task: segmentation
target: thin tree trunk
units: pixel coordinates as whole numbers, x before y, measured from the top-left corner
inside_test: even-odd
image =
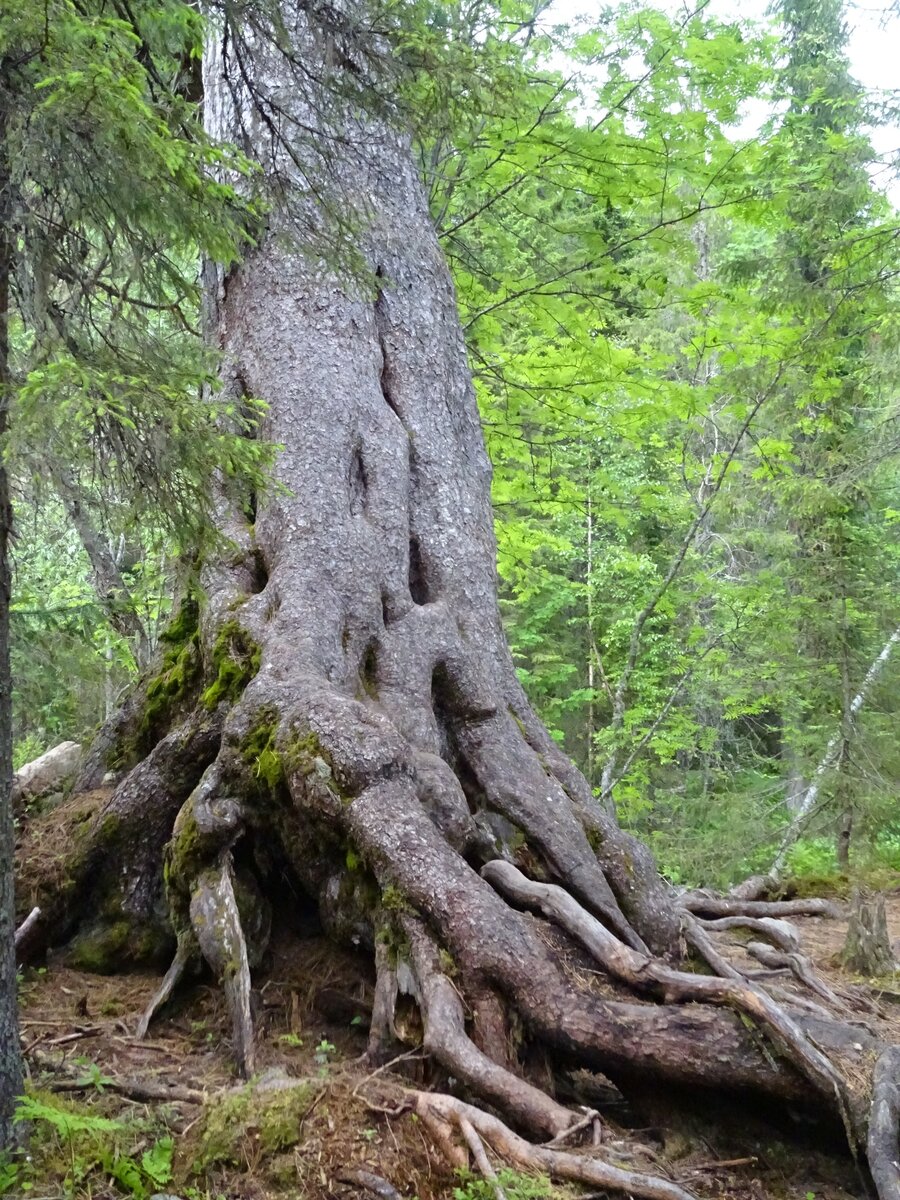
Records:
[[[9,617],[11,586],[9,548],[13,518],[6,462],[0,457],[0,1150],[14,1142],[13,1112],[15,1101],[22,1089],[22,1071],[19,1041],[15,947],[14,863],[14,835],[12,801],[12,685],[9,646]],[[8,429],[12,385],[9,358],[10,277],[14,247],[12,227],[12,192],[4,116],[7,111],[8,63],[0,58],[0,444],[4,443]]]
[[[69,470],[65,465],[50,458],[50,467],[54,486],[81,541],[91,565],[94,585],[99,602],[111,626],[130,645],[138,670],[143,670],[150,661],[150,644],[146,629],[136,610],[129,590],[115,557],[101,532],[95,527],[81,489]]]
[[[829,774],[840,762],[856,719],[863,707],[873,687],[890,658],[892,651],[900,639],[900,626],[894,630],[869,668],[859,690],[850,702],[847,722],[842,721],[841,728],[832,736],[807,788],[782,839],[772,864],[770,875],[777,880],[781,877],[791,848],[800,837],[815,809],[822,786]]]
[[[850,849],[854,822],[853,799],[847,774],[850,757],[850,748],[852,733],[852,715],[851,711],[853,699],[850,679],[849,638],[847,599],[843,595],[842,600],[841,674],[842,693],[841,698],[841,741],[836,768],[836,796],[838,816],[838,830],[836,838],[836,857],[839,869],[845,872],[850,869]]]
[[[587,755],[587,782],[593,788],[594,775],[595,701],[595,659],[594,651],[595,639],[593,625],[593,523],[592,500],[592,462],[589,456],[588,470],[586,538],[587,544],[586,567],[587,618],[588,632],[588,652],[587,656],[589,697],[588,704]]]

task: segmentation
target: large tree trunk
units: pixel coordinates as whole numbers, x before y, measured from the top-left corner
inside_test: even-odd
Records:
[[[263,435],[279,445],[276,489],[239,512],[222,503],[222,525],[235,550],[205,571],[198,626],[186,605],[159,668],[102,745],[116,763],[139,759],[99,816],[73,874],[69,913],[113,913],[115,927],[158,925],[163,893],[179,946],[156,1001],[167,999],[187,965],[202,954],[223,980],[234,1020],[236,1057],[251,1071],[250,968],[257,943],[242,896],[249,889],[285,906],[284,871],[300,881],[334,936],[371,948],[379,970],[371,1047],[386,1046],[400,962],[414,981],[429,1052],[458,1079],[530,1132],[554,1136],[572,1119],[557,1101],[526,1080],[513,1030],[553,1048],[560,1065],[596,1066],[621,1078],[642,1074],[691,1086],[745,1088],[802,1100],[813,1084],[819,1103],[841,1114],[858,1137],[865,1121],[822,1048],[855,1058],[870,1053],[871,1039],[850,1028],[789,1018],[749,983],[681,973],[670,965],[683,953],[683,935],[717,960],[696,919],[682,910],[644,847],[618,829],[539,722],[517,680],[498,613],[490,474],[451,285],[404,134],[341,96],[344,83],[353,89],[366,53],[349,22],[284,9],[295,52],[293,64],[258,35],[224,54],[220,40],[206,66],[207,104],[215,134],[250,139],[247,147],[282,183],[267,232],[237,270],[216,280],[210,307],[232,395],[262,397],[269,406]],[[600,992],[573,960],[601,966],[617,985]],[[335,247],[353,232],[351,265],[338,268]],[[766,1029],[781,1056],[774,1058],[746,1025]],[[318,259],[309,248],[319,237],[329,249]],[[244,75],[228,78],[239,57]]]

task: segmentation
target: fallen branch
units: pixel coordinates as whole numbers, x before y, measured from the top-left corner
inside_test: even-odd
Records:
[[[156,1083],[129,1078],[109,1079],[103,1078],[102,1083],[103,1088],[130,1099],[146,1103],[173,1102],[204,1104],[205,1094],[201,1091],[172,1084]],[[53,1081],[49,1085],[49,1090],[56,1093],[86,1091],[96,1087],[94,1079]]]
[[[346,1183],[362,1189],[385,1200],[401,1200],[400,1194],[395,1187],[383,1178],[367,1170],[359,1169],[345,1169],[338,1174],[336,1178],[340,1182]]]
[[[95,1037],[99,1035],[104,1031],[99,1027],[85,1027],[72,1032],[68,1034],[51,1039],[44,1043],[47,1046],[55,1046],[65,1044],[85,1038]]]
[[[41,908],[36,906],[31,911],[16,931],[15,936],[15,947],[18,950],[23,941],[27,940],[30,933],[33,929],[41,915]]]
[[[27,959],[32,942],[36,940],[36,935],[38,931],[42,910],[35,906],[16,931],[14,940],[16,955],[20,962]]]
[[[103,1076],[99,1082],[104,1089],[134,1100],[147,1103],[172,1102],[203,1104],[207,1098],[206,1093],[198,1089],[175,1084],[123,1077],[111,1077]],[[97,1080],[83,1076],[83,1070],[65,1061],[52,1058],[41,1050],[34,1048],[25,1054],[41,1070],[64,1078],[52,1080],[48,1085],[49,1090],[60,1093],[91,1090],[97,1086]]]

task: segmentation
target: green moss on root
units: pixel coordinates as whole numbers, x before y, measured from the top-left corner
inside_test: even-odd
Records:
[[[259,711],[250,729],[240,741],[239,752],[250,773],[255,785],[259,788],[270,792],[276,790],[284,780],[284,766],[280,752],[276,748],[276,739],[278,731],[278,714],[274,708],[266,707]]]
[[[404,894],[400,889],[393,885],[388,885],[383,890],[381,896],[381,903],[384,910],[390,912],[396,912],[401,913],[410,911],[410,906]]]
[[[160,671],[145,685],[143,710],[137,728],[117,742],[107,756],[107,766],[113,771],[133,765],[143,757],[171,722],[173,713],[193,695],[202,677],[202,662],[199,627],[199,603],[190,594],[183,601],[176,615],[159,638],[164,648]]]
[[[303,776],[317,776],[332,794],[344,804],[349,804],[355,796],[342,787],[335,774],[330,754],[322,745],[318,737],[311,729],[305,733],[294,736],[285,747],[283,755],[285,770],[290,774],[299,774]]]
[[[165,850],[163,871],[165,890],[168,898],[171,917],[176,927],[176,932],[187,926],[191,884],[206,865],[208,857],[196,818],[191,808],[187,806],[183,811],[183,820],[177,821],[173,835]]]
[[[149,732],[155,728],[198,683],[202,669],[199,628],[199,607],[195,599],[188,597],[182,604],[176,617],[160,638],[166,647],[160,672],[149,683],[146,690],[147,702],[141,724],[141,730]]]
[[[217,635],[212,652],[212,667],[215,673],[213,681],[202,694],[201,701],[210,710],[214,710],[221,701],[236,701],[258,671],[261,659],[261,648],[233,618],[224,624]]]

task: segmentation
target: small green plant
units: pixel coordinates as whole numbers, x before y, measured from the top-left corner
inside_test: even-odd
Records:
[[[304,1044],[303,1039],[297,1033],[289,1032],[279,1036],[278,1041],[283,1044],[295,1048],[302,1048]]]
[[[332,1042],[323,1037],[315,1049],[314,1059],[319,1066],[319,1075],[326,1075],[331,1055],[335,1052],[336,1048]]]
[[[12,1192],[14,1188],[20,1191],[29,1191],[33,1185],[30,1180],[22,1179],[21,1164],[15,1157],[5,1152],[0,1155],[0,1195],[5,1195]]]
[[[170,1182],[172,1175],[172,1165],[174,1150],[174,1139],[168,1136],[159,1139],[153,1146],[142,1154],[141,1161],[142,1170],[155,1186],[160,1187]]]
[[[191,1033],[204,1041],[210,1045],[215,1039],[214,1031],[210,1030],[205,1020],[201,1019],[191,1021]]]
[[[81,1087],[92,1087],[101,1093],[113,1080],[109,1077],[104,1075],[97,1064],[87,1059],[75,1059],[76,1064],[85,1068],[82,1074],[78,1077],[77,1082]]]
[[[813,876],[821,878],[837,875],[838,870],[833,839],[825,838],[801,839],[790,851],[788,857],[788,869],[791,875],[799,877]]]
[[[496,1200],[498,1186],[509,1200],[551,1200],[554,1194],[550,1182],[546,1177],[526,1175],[507,1168],[497,1171],[497,1180],[492,1182],[463,1169],[457,1172],[461,1185],[453,1190],[454,1200]]]

